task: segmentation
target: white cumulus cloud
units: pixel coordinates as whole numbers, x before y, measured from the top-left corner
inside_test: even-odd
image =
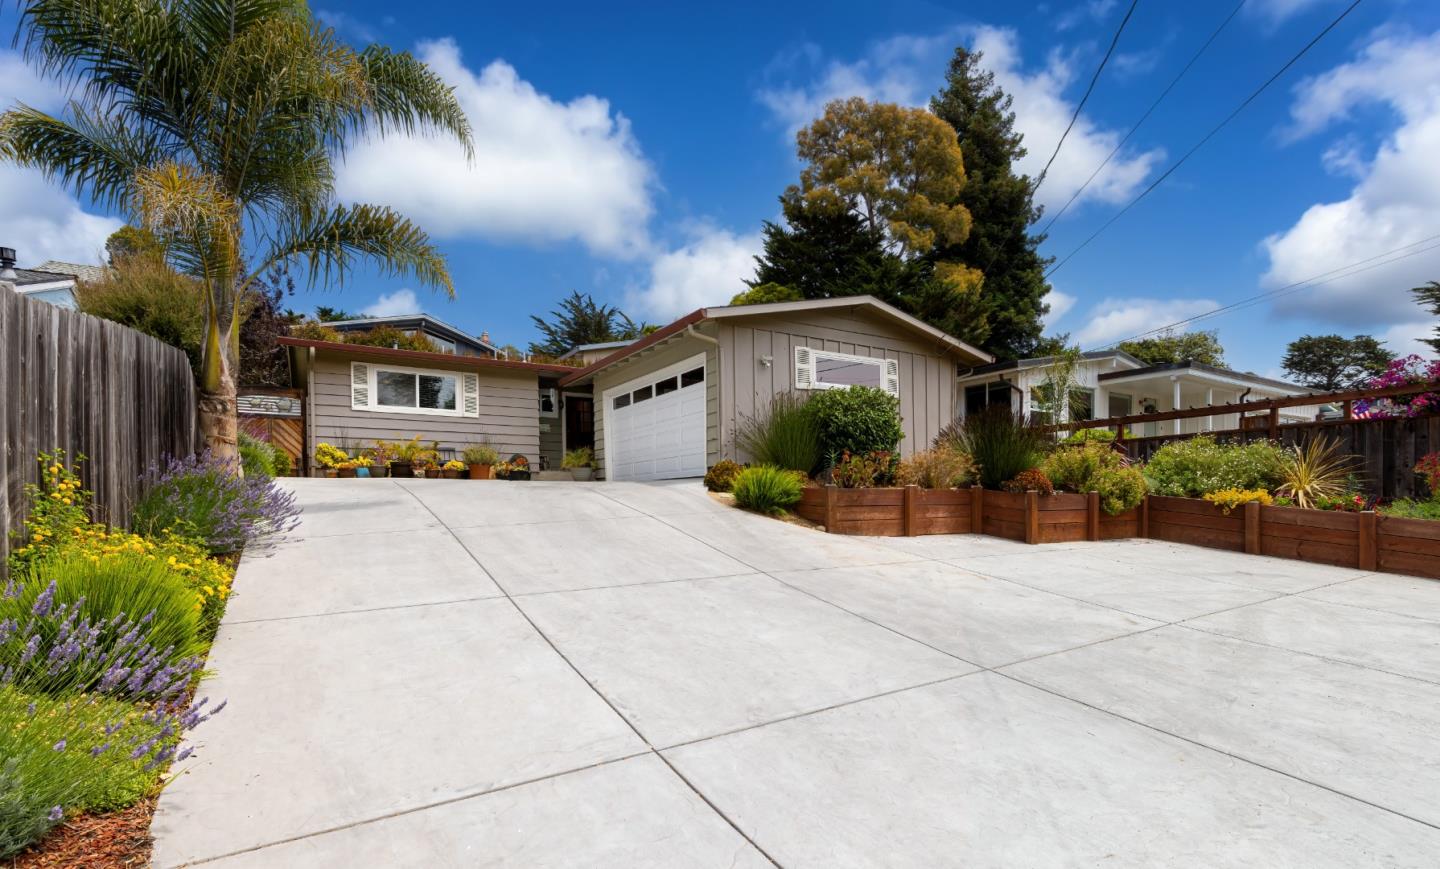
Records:
[[[598,96],[586,95],[564,102],[540,92],[504,60],[494,60],[477,73],[465,65],[455,41],[444,39],[420,44],[417,54],[452,86],[470,121],[475,137],[475,158],[468,162],[461,146],[446,138],[423,136],[388,136],[367,141],[350,150],[336,175],[342,199],[390,204],[439,237],[473,237],[538,245],[575,240],[597,255],[636,257],[649,250],[647,223],[652,213],[653,168],[643,155],[626,118]]]
[[[1440,34],[1377,34],[1351,61],[1297,85],[1288,136],[1310,136],[1346,122],[1357,109],[1378,105],[1390,108],[1399,121],[1371,156],[1360,153],[1353,137],[1345,136],[1328,148],[1322,162],[1333,171],[1338,168],[1358,179],[1347,198],[1313,204],[1289,228],[1271,235],[1261,242],[1270,264],[1261,282],[1268,288],[1278,288],[1367,260],[1364,269],[1276,299],[1275,306],[1279,314],[1307,317],[1359,328],[1397,325],[1416,320],[1420,315],[1408,289],[1440,276],[1440,254],[1427,239],[1440,233],[1440,111]],[[1398,254],[1416,253],[1403,259],[1382,254],[1402,248]]]
[[[1192,317],[1217,307],[1217,302],[1207,299],[1106,298],[1086,314],[1084,325],[1075,331],[1074,339],[1083,349],[1090,350]]]
[[[791,135],[822,113],[828,101],[852,96],[911,105],[925,105],[940,87],[948,60],[956,44],[966,43],[984,54],[982,64],[994,73],[1000,88],[1013,97],[1017,128],[1029,153],[1018,163],[1017,170],[1037,177],[1068,123],[1076,105],[1065,93],[1076,80],[1077,69],[1072,58],[1053,50],[1042,68],[1027,70],[1021,56],[1018,36],[1013,29],[982,26],[957,29],[935,36],[898,36],[877,43],[863,56],[850,62],[826,61],[814,45],[776,60],[769,73],[770,80],[786,80],[763,88],[756,95]],[[1050,209],[1066,202],[1117,144],[1123,134],[1081,113],[1036,198]],[[1119,203],[1133,196],[1165,155],[1162,148],[1143,150],[1123,149],[1077,200]],[[788,80],[809,67],[810,80],[798,84]]]
[[[421,304],[415,293],[411,289],[405,288],[386,294],[381,294],[375,302],[363,309],[361,313],[368,317],[379,317],[398,316],[422,313],[423,309]]]
[[[1044,302],[1050,307],[1043,319],[1043,324],[1046,331],[1052,330],[1057,323],[1074,307],[1078,300],[1076,296],[1058,290],[1052,289],[1044,298]]]
[[[0,246],[16,248],[21,266],[34,266],[50,258],[86,264],[103,262],[105,240],[124,223],[118,219],[85,210],[74,196],[46,180],[39,171],[19,168],[7,163],[0,163]],[[38,77],[16,52],[0,51],[0,109],[20,102],[47,111],[57,110],[63,102],[63,93],[53,83]]]
[[[692,230],[690,240],[682,246],[657,255],[650,264],[647,284],[630,294],[629,304],[647,317],[668,321],[701,307],[727,304],[734,295],[747,289],[744,280],[754,274],[755,265],[753,258],[763,248],[760,233],[739,235],[727,230],[702,225]]]

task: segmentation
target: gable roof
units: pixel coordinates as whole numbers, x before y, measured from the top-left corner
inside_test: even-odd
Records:
[[[939,343],[949,352],[965,357],[968,361],[984,363],[992,361],[992,356],[908,314],[869,295],[825,299],[705,308],[701,308],[630,344],[563,379],[560,385],[567,385],[589,377],[630,356],[680,333],[694,325],[707,320],[724,320],[832,309],[864,310]]]
[[[1314,389],[1296,384],[1247,372],[1242,372],[1189,360],[1182,362],[1161,363],[1130,370],[1103,373],[1099,375],[1098,380],[1104,382],[1122,378],[1142,377],[1150,374],[1192,371],[1201,374],[1207,374],[1291,391],[1297,394],[1308,394],[1316,392]]]
[[[13,283],[18,290],[37,289],[44,285],[53,285],[57,287],[73,284],[76,278],[73,274],[36,269],[13,268],[13,276],[5,275],[3,279]]]
[[[36,267],[35,271],[40,271],[70,275],[79,280],[89,282],[105,279],[109,267],[102,265],[92,265],[72,263],[55,260],[49,260]]]
[[[640,339],[626,339],[616,341],[593,343],[577,345],[571,348],[558,358],[565,359],[587,351],[610,349],[618,349],[627,346]]]
[[[1006,360],[976,367],[962,373],[962,379],[1005,371],[1026,369],[1047,366],[1057,361],[1062,357],[1053,356],[1034,357],[1016,360]],[[1145,363],[1132,355],[1120,350],[1100,350],[1081,353],[1081,358],[1086,361],[1095,361],[1111,359],[1130,363],[1133,368],[1143,368]]]

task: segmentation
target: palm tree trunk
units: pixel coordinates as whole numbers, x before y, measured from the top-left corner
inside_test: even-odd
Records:
[[[230,342],[228,334],[222,336],[217,316],[217,306],[211,304],[208,309],[206,329],[207,333],[198,407],[199,426],[206,448],[215,456],[227,459],[238,459],[238,447],[237,390],[228,354],[225,350]],[[226,332],[233,331],[233,322]]]

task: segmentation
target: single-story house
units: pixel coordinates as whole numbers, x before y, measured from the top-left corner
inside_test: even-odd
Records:
[[[64,308],[77,309],[78,305],[75,289],[77,281],[77,272],[82,269],[97,269],[101,267],[76,266],[50,261],[35,269],[16,268],[16,249],[0,246],[0,280],[12,285],[17,293]]]
[[[1314,390],[1283,381],[1194,362],[1149,365],[1121,350],[1085,352],[1072,373],[1068,395],[1051,396],[1059,357],[1042,357],[988,364],[960,372],[957,385],[962,394],[960,416],[976,412],[991,404],[1004,404],[1040,422],[1052,423],[1108,418],[1308,394]],[[1237,413],[1181,420],[1145,423],[1133,434],[1139,437],[1240,429]],[[1314,421],[1320,406],[1288,407],[1279,411],[1281,423]]]
[[[477,338],[452,325],[427,314],[421,314],[358,318],[324,322],[325,326],[342,333],[364,332],[379,327],[389,327],[410,335],[423,335],[443,352],[466,356],[482,356],[495,357],[499,355],[497,348],[489,343],[487,334],[483,334]]]
[[[354,451],[379,439],[437,441],[448,458],[470,444],[488,440],[507,457],[518,452],[540,467],[558,467],[564,450],[593,446],[599,473],[613,480],[646,480],[700,476],[720,458],[748,459],[736,446],[736,432],[745,420],[765,413],[774,395],[864,385],[884,388],[899,398],[905,433],[902,453],[925,448],[956,415],[956,370],[991,362],[989,355],[870,296],[700,309],[639,340],[597,350],[601,357],[582,368],[476,356],[411,351],[295,338],[279,339],[291,349],[293,385],[303,389],[307,456],[323,441]]]
[[[746,419],[764,414],[777,394],[864,385],[882,388],[899,397],[905,435],[900,448],[905,455],[928,446],[942,427],[955,419],[955,369],[991,362],[987,354],[871,296],[700,309],[560,379],[561,391],[588,388],[594,398],[595,453],[600,469],[610,480],[644,480],[698,476],[721,458],[749,459],[736,444],[736,432]]]
[[[415,351],[285,337],[278,340],[290,350],[292,385],[304,390],[305,450],[312,471],[316,445],[325,441],[352,452],[372,445],[375,440],[406,441],[418,434],[424,443],[437,442],[444,458],[457,458],[466,446],[487,441],[505,458],[522,454],[534,467],[559,467],[562,450],[593,445],[593,426],[587,388],[567,389],[568,406],[559,404],[559,379],[577,370],[570,366],[513,361],[489,356]]]

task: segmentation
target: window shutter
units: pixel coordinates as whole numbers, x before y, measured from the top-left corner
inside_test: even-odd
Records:
[[[797,345],[794,349],[795,357],[795,385],[797,389],[807,390],[812,388],[813,384],[814,360],[810,348]]]
[[[365,363],[351,362],[351,369],[352,409],[363,410],[370,410],[369,366]]]
[[[479,402],[478,375],[473,373],[463,373],[462,378],[462,411],[464,416],[473,417],[479,417]]]
[[[899,397],[900,393],[899,382],[899,368],[898,361],[893,359],[886,359],[885,364],[884,389],[892,395]]]

